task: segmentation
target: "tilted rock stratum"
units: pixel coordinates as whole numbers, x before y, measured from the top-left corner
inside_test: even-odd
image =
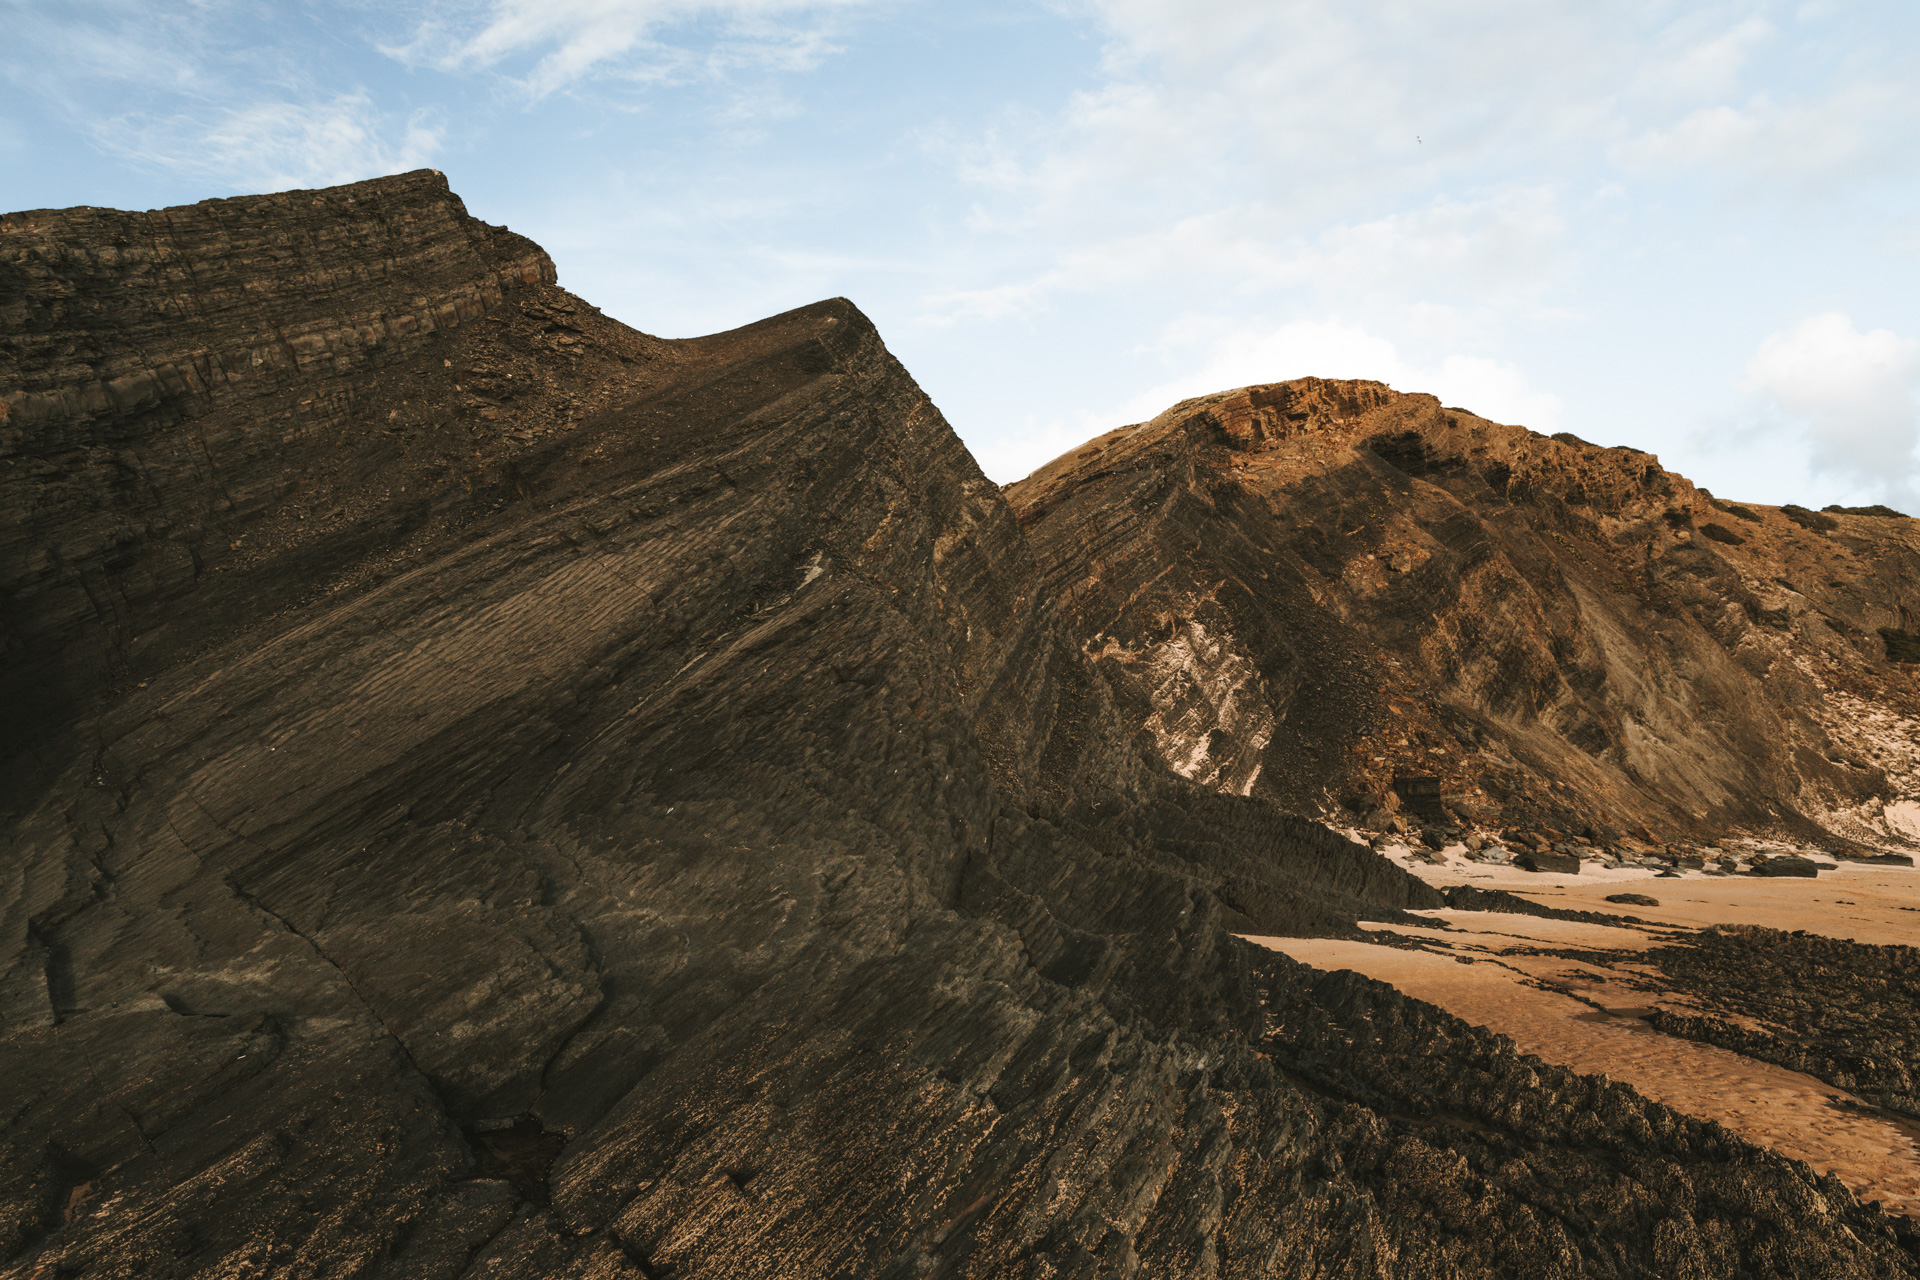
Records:
[[[1171,768],[1204,784],[1331,816],[1376,810],[1399,774],[1433,776],[1459,823],[1621,832],[1643,828],[1661,843],[1745,829],[1852,847],[1911,847],[1920,835],[1920,700],[1914,618],[1920,611],[1920,523],[1893,513],[1832,513],[1721,502],[1634,448],[1598,448],[1565,434],[1548,438],[1374,383],[1303,379],[1187,400],[1150,422],[1109,432],[1008,489],[1076,641]]]
[[[1340,638],[1331,604],[1267,644],[1236,614],[1207,633],[1257,674],[1208,655],[1201,687],[1259,690],[1201,736],[1175,681],[1127,683],[1176,637],[1211,655],[1188,614],[1100,625],[1055,532],[1028,532],[860,312],[836,299],[713,337],[667,342],[629,330],[562,289],[537,246],[471,218],[437,173],[144,213],[49,210],[0,219],[0,569],[6,606],[6,860],[0,893],[0,1275],[774,1277],[1915,1275],[1916,1237],[1827,1178],[1607,1082],[1515,1056],[1509,1043],[1350,973],[1324,975],[1238,940],[1236,932],[1338,935],[1440,899],[1395,866],[1277,803],[1338,789],[1301,725],[1340,703],[1304,673],[1377,689],[1367,654],[1343,666],[1302,646]],[[1266,536],[1275,600],[1300,590],[1276,527]],[[1177,487],[1197,474],[1175,440],[1161,465]],[[1569,721],[1537,750],[1590,750]],[[1439,501],[1382,472],[1387,500]]]

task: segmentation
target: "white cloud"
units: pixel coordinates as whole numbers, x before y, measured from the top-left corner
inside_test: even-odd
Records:
[[[1451,353],[1432,360],[1407,360],[1393,342],[1357,325],[1337,320],[1298,321],[1276,327],[1225,325],[1216,320],[1190,320],[1169,329],[1158,347],[1163,359],[1188,364],[1186,372],[1131,397],[1118,411],[1125,421],[1146,419],[1184,398],[1238,386],[1280,381],[1303,376],[1367,379],[1384,382],[1402,391],[1426,392],[1489,419],[1522,423],[1539,430],[1556,430],[1561,405],[1557,397],[1533,388],[1518,368],[1493,358]]]
[[[115,117],[99,123],[94,131],[101,145],[137,161],[204,176],[238,190],[253,191],[331,185],[427,166],[441,146],[442,128],[432,115],[422,112],[401,119],[381,114],[364,93],[351,93],[316,102],[267,101],[223,109],[210,120],[197,115]]]
[[[1299,266],[1322,292],[1351,297],[1358,293],[1400,295],[1423,292],[1457,303],[1464,298],[1518,302],[1530,299],[1554,276],[1564,249],[1565,224],[1552,189],[1536,187],[1510,190],[1485,199],[1464,201],[1442,194],[1423,206],[1356,224],[1335,227],[1319,236],[1311,253],[1300,258]]]
[[[1882,328],[1860,333],[1846,314],[1830,312],[1812,316],[1764,339],[1746,366],[1744,386],[1805,434],[1813,470],[1905,502],[1915,494],[1916,449],[1920,433],[1920,341]]]
[[[1635,78],[1635,95],[1661,104],[1723,99],[1737,93],[1756,53],[1781,35],[1773,22],[1758,14],[1741,20],[1722,10],[1683,14],[1654,38],[1653,51]]]
[[[1560,270],[1565,224],[1554,192],[1546,188],[1522,188],[1467,202],[1442,195],[1419,207],[1363,222],[1333,225],[1312,238],[1285,235],[1285,210],[1271,203],[1239,205],[1179,220],[1163,228],[1065,248],[1054,264],[1030,278],[933,297],[928,318],[940,323],[961,318],[997,319],[1034,312],[1064,294],[1088,293],[1170,280],[1211,282],[1241,296],[1276,289],[1302,290],[1350,310],[1374,300],[1395,311],[1417,306],[1527,305]]]
[[[1773,199],[1769,178],[1800,185],[1841,174],[1876,182],[1911,173],[1920,150],[1920,97],[1909,91],[1916,71],[1911,33],[1898,32],[1898,6],[1863,2],[1852,21],[1811,32],[1767,0],[1648,0],[1630,5],[1596,5],[1569,0],[1274,0],[1086,0],[1108,38],[1103,82],[1074,94],[1052,121],[1020,120],[981,134],[958,168],[983,196],[975,226],[1025,234],[1039,229],[1102,239],[1236,205],[1271,209],[1275,236],[1312,235],[1330,222],[1360,223],[1432,198],[1506,185],[1590,187],[1596,173],[1736,182],[1746,198]]]
[[[1722,103],[1700,107],[1674,122],[1642,132],[1613,148],[1613,158],[1628,170],[1646,174],[1675,174],[1701,169],[1749,181],[1802,183],[1828,181],[1843,174],[1880,180],[1913,172],[1912,150],[1920,143],[1920,105],[1906,84],[1882,80],[1843,85],[1827,96],[1786,102],[1758,93],[1738,107]]]
[[[247,190],[326,185],[428,165],[442,149],[445,113],[437,109],[394,111],[380,108],[364,85],[372,78],[340,71],[328,58],[298,42],[305,26],[251,0],[198,0],[173,5],[134,0],[75,0],[59,4],[13,4],[9,10],[11,42],[0,41],[0,75],[50,119],[62,122],[140,175],[148,187],[156,170],[193,184]],[[351,34],[351,22],[342,22],[337,35]]]
[[[1001,483],[1016,479],[1092,437],[1125,424],[1147,420],[1184,399],[1238,387],[1308,376],[1381,381],[1401,391],[1425,392],[1491,420],[1519,423],[1546,433],[1557,429],[1561,405],[1558,397],[1533,387],[1521,371],[1503,360],[1453,353],[1430,361],[1407,361],[1394,343],[1359,326],[1338,320],[1300,321],[1274,327],[1244,325],[1217,317],[1190,317],[1170,327],[1152,353],[1167,365],[1184,366],[1178,374],[1131,396],[1107,412],[1082,414],[1076,421],[1029,425],[1023,433],[984,443],[976,452],[984,472]]]
[[[1003,225],[1118,222],[1186,207],[1227,190],[1272,202],[1287,214],[1286,231],[1309,229],[1330,216],[1350,221],[1369,200],[1428,190],[1449,178],[1522,157],[1555,165],[1604,145],[1625,83],[1646,71],[1648,10],[1658,15],[1685,11],[1677,2],[1637,6],[1629,17],[1609,7],[1535,0],[1466,0],[1414,5],[1382,0],[1095,0],[1089,6],[1109,35],[1104,83],[1074,95],[1052,128],[1006,129],[983,141],[964,172],[1001,201],[994,214]],[[1684,59],[1695,50],[1676,47],[1667,58]]]

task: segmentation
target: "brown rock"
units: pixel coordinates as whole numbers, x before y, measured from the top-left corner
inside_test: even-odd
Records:
[[[539,248],[469,217],[437,173],[139,214],[67,209],[0,218],[0,546],[8,608],[0,1016],[0,1271],[108,1275],[765,1274],[814,1279],[932,1266],[983,1275],[1084,1263],[1040,1258],[1032,1228],[1074,1240],[1080,1207],[976,1213],[1059,1158],[1102,1170],[1097,1247],[1176,1273],[1193,1241],[1272,1229],[1185,1195],[1163,1229],[1132,1213],[1145,1175],[1212,1179],[1221,1150],[1272,1151],[1305,1095],[1263,1065],[1260,993],[1303,990],[1229,933],[1326,930],[1443,899],[1387,860],[1265,800],[1219,793],[1166,769],[1096,694],[1090,658],[1062,630],[1013,514],[863,315],[836,299],[708,338],[667,342],[628,330],[559,288]],[[1099,1081],[1140,1118],[1135,1142],[1055,1138]],[[1292,1156],[1240,1191],[1252,1205],[1297,1185]],[[1266,1120],[1222,1109],[1250,1085]]]
[[[1812,837],[1817,813],[1892,796],[1886,776],[1840,764],[1858,733],[1830,713],[1827,690],[1799,672],[1830,669],[1851,694],[1901,716],[1920,716],[1920,687],[1894,677],[1875,627],[1903,626],[1906,584],[1920,577],[1920,523],[1757,508],[1720,526],[1708,497],[1644,452],[1540,435],[1373,383],[1304,379],[1199,397],[1083,445],[1006,490],[1070,619],[1127,715],[1157,735],[1162,757],[1196,777],[1305,808],[1345,789],[1353,767],[1433,778],[1443,797],[1486,793],[1515,824],[1581,828],[1595,812],[1657,844],[1655,831],[1705,835],[1703,813],[1719,828],[1789,822]],[[1848,525],[1816,540],[1802,532],[1806,522]]]

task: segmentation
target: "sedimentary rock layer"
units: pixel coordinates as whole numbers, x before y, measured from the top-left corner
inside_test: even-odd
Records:
[[[1354,821],[1389,808],[1396,775],[1435,778],[1445,820],[1670,840],[1708,838],[1738,827],[1831,842],[1910,846],[1919,791],[1920,689],[1905,643],[1920,607],[1920,523],[1895,514],[1824,513],[1721,502],[1634,448],[1597,448],[1565,434],[1549,438],[1374,383],[1305,379],[1201,397],[1077,448],[1007,491],[1080,646],[1170,767],[1204,784]]]
[[[561,289],[532,245],[470,219],[436,173],[143,214],[18,214],[0,226],[0,397],[9,407],[0,495],[18,723],[6,797],[7,875],[0,883],[0,1256],[11,1275],[812,1276],[1914,1274],[1913,1242],[1830,1180],[1599,1083],[1548,1070],[1387,990],[1311,974],[1232,933],[1339,933],[1440,899],[1387,861],[1255,795],[1182,777],[1065,623],[1013,512],[855,307],[834,300],[714,337],[669,343],[627,330]]]

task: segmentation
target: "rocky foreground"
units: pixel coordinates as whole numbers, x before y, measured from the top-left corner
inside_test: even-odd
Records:
[[[1504,431],[1501,458],[1471,465],[1477,420],[1418,401],[1400,432],[1324,432],[1321,478],[1262,449],[1300,396],[1390,415],[1399,401],[1365,383],[1269,389],[1204,423],[1187,405],[1109,474],[1045,472],[1003,497],[853,306],[834,300],[708,338],[668,342],[629,330],[563,289],[537,245],[471,218],[435,172],[139,214],[81,208],[0,218],[0,571],[7,600],[5,870],[0,889],[0,1264],[6,1275],[599,1276],[1900,1276],[1920,1274],[1920,1237],[1827,1176],[1614,1084],[1516,1055],[1512,1043],[1351,973],[1320,973],[1235,935],[1363,937],[1362,922],[1417,929],[1441,892],[1310,815],[1343,799],[1385,824],[1415,763],[1444,785],[1430,823],[1571,831],[1610,813],[1664,850],[1730,822],[1790,827],[1855,855],[1894,842],[1905,774],[1820,715],[1844,696],[1897,719],[1913,682],[1898,662],[1914,535],[1898,517],[1832,516],[1826,530],[1762,509],[1726,544],[1700,495],[1648,459]],[[1375,546],[1352,598],[1388,602],[1376,638],[1325,598],[1339,535]],[[1454,579],[1480,593],[1450,613],[1407,611]],[[1753,586],[1761,552],[1793,566],[1790,587]],[[1504,600],[1498,626],[1463,635],[1462,619]],[[1536,476],[1578,476],[1587,508],[1551,486]]]

